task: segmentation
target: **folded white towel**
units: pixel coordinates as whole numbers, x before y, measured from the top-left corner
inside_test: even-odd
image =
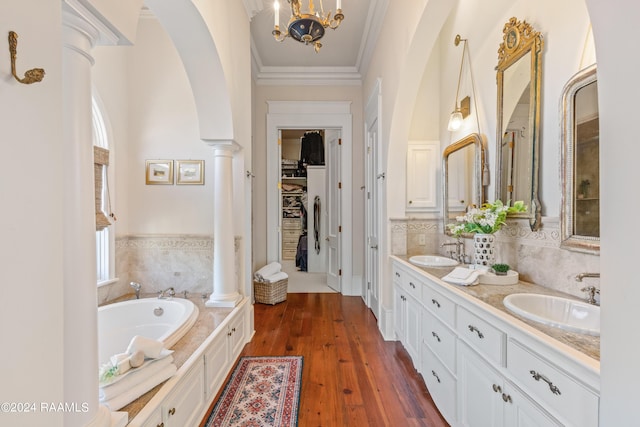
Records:
[[[272,262],[257,270],[254,275],[255,279],[262,282],[265,278],[273,275],[280,272],[282,267],[280,263],[276,262]]]
[[[111,411],[116,411],[120,409],[175,374],[177,370],[176,364],[171,363],[163,368],[157,373],[137,385],[110,399],[99,401]]]
[[[169,356],[164,358],[154,360],[140,368],[134,369],[129,371],[126,376],[123,376],[121,380],[99,388],[99,399],[102,401],[110,400],[144,382],[155,375],[173,362],[173,356]]]
[[[288,277],[287,273],[283,272],[279,272],[279,273],[274,274],[267,277],[264,277],[263,282],[272,283],[274,283],[288,278]]]
[[[467,268],[463,267],[457,267],[451,272],[441,279],[452,284],[467,286],[475,284],[477,282],[478,276],[483,272],[480,270],[471,270]]]
[[[159,357],[164,347],[164,343],[163,342],[140,336],[136,335],[132,339],[126,351],[127,353],[132,354],[138,351],[142,351],[146,358],[151,358],[155,359]]]

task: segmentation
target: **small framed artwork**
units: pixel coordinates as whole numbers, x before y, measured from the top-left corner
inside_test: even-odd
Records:
[[[177,185],[204,185],[204,160],[176,160],[177,177],[176,182]]]
[[[173,185],[173,160],[146,160],[146,185]]]

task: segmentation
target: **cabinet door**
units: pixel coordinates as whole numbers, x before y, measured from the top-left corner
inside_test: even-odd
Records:
[[[461,426],[498,427],[503,425],[504,404],[502,397],[503,380],[501,375],[472,350],[463,343],[459,342],[458,351],[458,385],[459,421]]]
[[[433,211],[438,209],[437,185],[440,173],[440,162],[439,141],[410,141],[407,150],[407,210],[418,211]]]
[[[167,397],[162,405],[164,422],[165,427],[177,427],[194,426],[199,424],[206,408],[204,394],[205,387],[204,382],[204,365],[201,359],[193,365],[189,371]]]
[[[505,382],[504,390],[505,412],[504,425],[516,427],[558,427],[563,425],[556,420],[516,387],[509,382]]]
[[[245,341],[245,319],[244,314],[241,313],[232,319],[229,324],[229,336],[230,340],[229,347],[231,352],[230,356],[230,360],[234,361],[240,353],[244,345]]]
[[[405,339],[403,343],[412,359],[414,366],[419,370],[421,369],[420,358],[420,348],[421,334],[420,330],[421,316],[421,309],[419,304],[414,298],[407,296],[404,302],[405,308],[406,318]]]
[[[142,425],[142,427],[164,427],[164,424],[162,420],[162,408],[158,408],[153,411],[153,412],[146,420]]]
[[[405,310],[405,306],[404,301],[407,299],[401,287],[397,286],[394,286],[394,328],[396,336],[399,341],[404,342],[405,340],[406,319]]]
[[[204,354],[205,370],[205,376],[207,387],[207,397],[210,399],[214,397],[222,385],[227,374],[231,362],[230,358],[229,341],[225,330],[218,334],[208,347]]]

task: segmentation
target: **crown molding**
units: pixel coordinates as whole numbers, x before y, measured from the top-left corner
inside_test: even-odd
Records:
[[[243,0],[243,3],[247,13],[249,20],[250,20],[258,13],[264,9],[264,5],[262,1],[263,0]]]

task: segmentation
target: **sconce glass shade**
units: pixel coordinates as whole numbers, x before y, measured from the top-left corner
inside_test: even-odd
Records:
[[[463,120],[463,115],[460,109],[456,108],[451,114],[448,125],[448,130],[451,131],[457,131],[462,126]]]

